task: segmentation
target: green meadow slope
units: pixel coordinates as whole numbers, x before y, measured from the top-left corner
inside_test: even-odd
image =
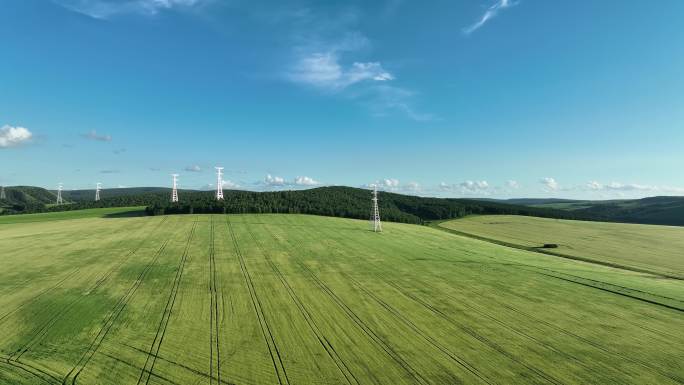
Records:
[[[583,259],[600,263],[612,264],[621,267],[684,279],[684,228],[680,227],[576,221],[516,216],[488,216],[472,216],[457,220],[439,223],[442,227],[468,234],[531,249],[538,248],[546,244],[557,244],[558,248],[540,250],[545,252]]]
[[[368,232],[367,221],[299,215],[260,215],[252,214],[85,218],[0,224],[0,384],[557,384],[675,384],[684,382],[681,354],[684,343],[684,286],[680,281],[496,245],[424,226],[386,223],[383,234]],[[651,300],[619,292],[618,287],[650,294]]]

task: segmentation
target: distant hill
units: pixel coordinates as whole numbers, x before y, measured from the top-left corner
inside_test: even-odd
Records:
[[[513,199],[509,199],[503,200],[507,203],[515,204],[524,205],[530,206],[556,204],[565,204],[583,202],[585,201],[567,199],[549,198],[515,198]]]
[[[660,196],[640,199],[607,200],[603,201],[554,199],[515,199],[504,201],[527,205],[532,207],[558,209],[572,212],[578,217],[601,221],[649,224],[684,226],[684,197],[670,196]]]
[[[56,196],[47,190],[39,187],[27,186],[10,186],[5,188],[6,199],[0,201],[0,212],[9,213],[23,212],[27,210],[34,210],[56,202]]]
[[[573,210],[572,212],[582,216],[590,216],[599,220],[634,223],[670,225],[684,226],[684,197],[659,196],[646,198],[635,200],[630,200],[603,202],[592,204],[588,207]]]

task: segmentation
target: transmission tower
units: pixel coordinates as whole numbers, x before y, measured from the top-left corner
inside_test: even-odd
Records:
[[[371,220],[370,218],[372,228],[374,232],[382,232],[382,227],[381,223],[379,210],[378,206],[378,202],[377,185],[373,185],[372,201],[373,207],[371,213]]]
[[[173,188],[172,193],[171,202],[177,202],[179,201],[178,197],[177,188],[177,183],[179,174],[172,174],[173,182]]]
[[[222,173],[223,167],[214,167],[217,171],[217,182],[216,199],[219,200],[223,200],[224,196],[223,195],[223,191],[222,184],[223,186]]]
[[[101,183],[98,182],[96,185],[95,200],[95,201],[99,201],[100,199]]]
[[[6,195],[4,186],[1,186],[0,189],[0,199],[4,200],[6,199]]]
[[[59,205],[63,204],[62,194],[63,184],[59,182],[57,190],[57,195],[56,204]]]

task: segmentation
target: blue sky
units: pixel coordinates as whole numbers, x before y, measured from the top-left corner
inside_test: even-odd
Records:
[[[181,188],[212,188],[215,164],[226,168],[226,187],[263,190],[329,185],[364,186],[378,181],[385,190],[432,196],[613,198],[684,194],[684,34],[682,1],[590,1],[490,0],[421,2],[405,0],[368,1],[114,0],[0,0],[0,184],[53,187],[63,181],[65,188],[92,188],[97,181],[106,186],[170,186],[170,173],[179,173]]]

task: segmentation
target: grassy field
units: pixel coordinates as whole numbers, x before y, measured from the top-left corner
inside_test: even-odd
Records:
[[[683,384],[684,311],[682,281],[519,250],[464,237],[430,227],[387,223],[383,234],[369,232],[365,221],[297,215],[190,215],[182,216],[89,218],[12,223],[0,227],[0,383],[23,384],[588,384]],[[642,292],[656,284],[663,285],[655,301],[630,295],[609,285]]]
[[[86,218],[124,217],[143,216],[145,207],[118,207],[90,209],[67,211],[30,214],[0,216],[0,225],[49,221]]]
[[[625,224],[561,220],[518,216],[472,216],[466,218],[441,223],[440,226],[478,236],[525,247],[540,247],[546,243],[558,244],[559,248],[548,251],[569,256],[610,263],[651,273],[669,275],[684,279],[684,227]]]

